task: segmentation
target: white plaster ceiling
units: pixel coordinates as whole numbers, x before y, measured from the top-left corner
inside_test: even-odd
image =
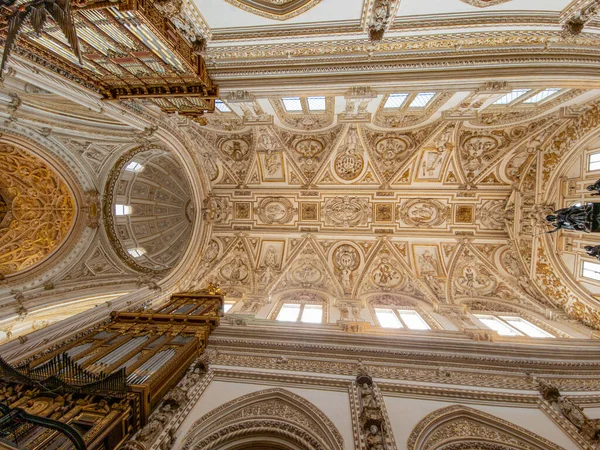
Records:
[[[370,0],[326,0],[305,12],[284,22],[260,16],[241,9],[223,0],[195,0],[194,2],[209,26],[214,31],[220,29],[245,29],[251,27],[270,27],[293,26],[301,24],[336,23],[351,22],[360,23],[364,8]],[[461,15],[468,13],[476,13],[481,16],[497,12],[516,12],[520,13],[551,12],[560,12],[569,5],[570,0],[511,0],[504,3],[483,8],[473,6],[460,0],[402,0],[397,12],[397,17],[421,16],[436,17],[434,16]]]
[[[482,8],[470,5],[460,0],[402,0],[397,15],[398,17],[418,15],[425,15],[430,16],[450,14],[455,14],[479,12],[483,15],[493,12],[502,11],[534,12],[541,11],[554,11],[559,12],[568,6],[571,0],[514,0],[503,3]]]
[[[282,21],[267,18],[245,11],[222,0],[195,0],[195,4],[207,22],[211,29],[228,28],[241,28],[271,26],[281,26]],[[352,21],[360,22],[363,5],[363,0],[324,0],[313,8],[298,16],[287,20],[283,23],[290,26],[303,23],[318,23]]]

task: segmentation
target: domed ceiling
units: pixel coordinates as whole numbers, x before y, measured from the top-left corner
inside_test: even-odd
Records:
[[[119,255],[134,269],[144,272],[161,272],[170,269],[180,260],[189,242],[194,211],[191,199],[191,191],[182,168],[172,155],[160,149],[152,149],[121,159],[113,171],[109,184],[106,198],[111,199],[110,203],[105,206],[105,216],[108,233]]]
[[[7,278],[38,265],[46,259],[65,241],[74,223],[76,212],[75,201],[71,192],[60,175],[47,164],[33,154],[5,143],[0,145],[0,275]]]

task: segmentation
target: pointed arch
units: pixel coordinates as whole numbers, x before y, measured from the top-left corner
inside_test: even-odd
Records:
[[[475,409],[461,405],[453,405],[432,412],[419,422],[412,431],[407,441],[407,450],[456,450],[460,449],[509,450],[564,450],[563,448],[523,428],[512,423]]]
[[[249,394],[230,401],[211,411],[195,422],[183,440],[182,450],[207,450],[224,446],[231,447],[243,441],[255,440],[262,443],[271,442],[287,443],[292,448],[306,450],[344,450],[344,442],[340,432],[326,415],[309,401],[293,393],[281,388],[273,388]]]

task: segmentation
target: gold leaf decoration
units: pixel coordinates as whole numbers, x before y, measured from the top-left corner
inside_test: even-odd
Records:
[[[73,224],[75,215],[75,202],[71,193],[62,178],[40,159],[24,151],[7,144],[0,144],[0,193],[6,205],[6,212],[0,224],[0,275],[11,275],[33,267],[50,255],[66,238]]]

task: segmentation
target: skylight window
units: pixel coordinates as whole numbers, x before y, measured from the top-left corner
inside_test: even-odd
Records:
[[[502,316],[498,317],[490,315],[482,315],[476,314],[475,316],[486,326],[491,329],[496,331],[500,336],[525,336],[537,338],[554,338],[555,336],[545,331],[526,320],[520,317],[506,316]]]
[[[497,318],[493,316],[487,316],[475,315],[485,326],[495,331],[502,336],[517,336],[521,334],[518,331],[514,329],[507,324]]]
[[[380,324],[383,328],[394,328],[399,329],[404,327],[399,320],[394,312],[390,309],[384,309],[376,308],[375,311],[378,320]]]
[[[301,304],[284,304],[281,309],[277,317],[276,321],[281,321],[296,322],[298,318],[300,311]]]
[[[390,94],[387,99],[386,104],[385,102],[384,108],[388,109],[389,108],[398,108],[402,106],[405,102],[408,97],[408,94],[404,93],[397,93],[393,94]]]
[[[132,172],[138,173],[142,171],[143,171],[144,167],[143,165],[137,162],[133,161],[132,161],[126,165],[125,170]]]
[[[326,101],[324,96],[319,96],[317,97],[308,97],[307,99],[308,107],[310,111],[325,111],[326,109]]]
[[[541,102],[551,96],[560,91],[562,89],[556,88],[550,88],[544,90],[525,100],[523,103],[528,104],[535,104]]]
[[[402,320],[406,325],[409,329],[416,330],[428,330],[431,328],[427,324],[422,318],[416,311],[398,311],[399,314]]]
[[[600,152],[598,152],[590,155],[589,159],[588,170],[593,171],[600,170]]]
[[[435,93],[428,92],[426,93],[421,93],[417,94],[417,95],[411,103],[410,106],[412,108],[422,108],[426,106],[432,100],[435,95]]]
[[[224,303],[224,313],[227,313],[234,305],[234,303],[233,303],[228,302]]]
[[[215,100],[215,107],[218,111],[226,113],[232,111],[223,101],[219,100]]]
[[[495,102],[493,103],[496,105],[506,105],[514,101],[529,92],[530,92],[530,89],[516,89],[502,97]]]
[[[137,248],[132,248],[127,250],[130,255],[135,258],[137,258],[143,256],[146,252],[144,248],[140,247],[135,247]]]
[[[129,205],[115,204],[115,215],[130,215],[132,212],[132,207]]]
[[[305,323],[322,323],[322,305],[304,305],[301,321]]]
[[[527,336],[541,338],[552,338],[555,337],[545,331],[525,320],[519,317],[508,317],[502,316],[502,319],[506,321],[508,324],[517,329]]]
[[[583,262],[583,267],[582,276],[586,278],[592,279],[598,281],[600,281],[600,264],[586,261]]]
[[[398,310],[383,308],[375,308],[375,313],[381,327],[386,328],[393,328],[397,329],[406,328],[412,330],[430,330],[430,327],[416,310]]]
[[[323,319],[323,305],[307,304],[290,304],[286,303],[282,305],[276,319],[278,321],[289,322],[316,323],[322,323]]]
[[[301,112],[303,111],[301,102],[299,97],[289,97],[285,98],[282,98],[282,101],[287,112]]]

